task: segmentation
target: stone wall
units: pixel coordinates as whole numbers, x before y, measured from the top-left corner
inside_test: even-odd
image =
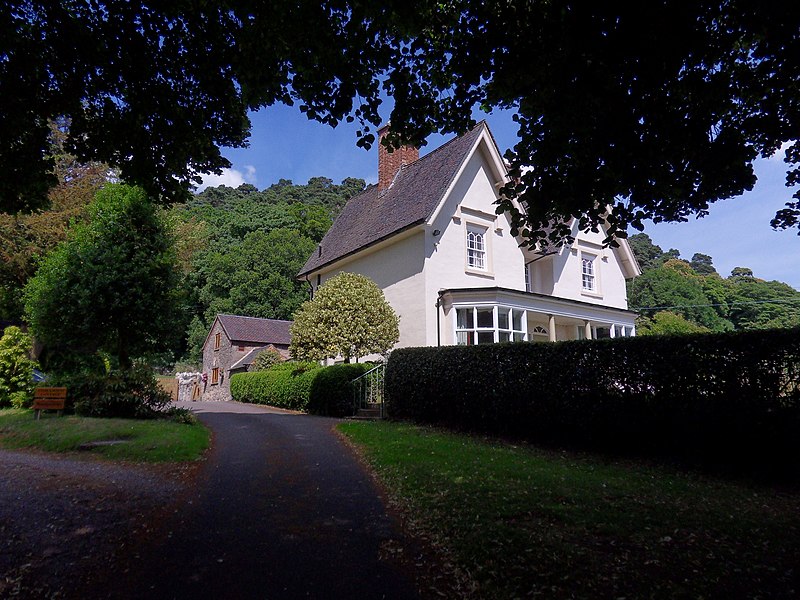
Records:
[[[215,320],[203,350],[203,372],[208,376],[203,384],[203,391],[202,400],[207,401],[231,401],[230,388],[230,367],[256,346],[244,346],[232,345],[219,321]],[[213,370],[216,366],[219,370],[219,378],[217,383],[213,383]],[[215,348],[215,341],[217,333],[221,334],[219,348]]]

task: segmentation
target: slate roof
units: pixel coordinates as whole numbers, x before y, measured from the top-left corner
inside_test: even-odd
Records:
[[[289,345],[291,340],[289,328],[293,321],[276,320],[235,315],[220,314],[217,317],[231,342],[265,345],[269,344],[282,345]]]
[[[381,193],[376,186],[370,186],[364,192],[350,199],[315,251],[298,274],[299,279],[317,269],[427,220],[440,203],[473,145],[486,126],[484,122],[480,122],[469,132],[448,142],[425,156],[401,168],[390,187]]]
[[[255,348],[246,353],[243,357],[231,366],[229,370],[232,371],[239,369],[247,369],[261,353],[269,348],[272,348],[282,355],[283,358],[288,359],[289,355],[288,350],[276,348],[273,344]]]

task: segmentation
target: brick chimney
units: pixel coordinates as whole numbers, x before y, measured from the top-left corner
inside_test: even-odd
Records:
[[[388,189],[402,166],[418,160],[419,156],[419,149],[409,146],[403,146],[390,153],[381,142],[389,130],[390,124],[389,122],[378,130],[378,190],[381,191]]]

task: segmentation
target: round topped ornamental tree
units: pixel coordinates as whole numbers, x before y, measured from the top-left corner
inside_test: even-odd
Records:
[[[328,280],[318,288],[312,300],[305,302],[296,313],[291,328],[291,338],[290,353],[295,360],[318,360],[341,357],[348,363],[370,354],[382,354],[389,351],[399,340],[398,316],[386,300],[381,289],[368,277],[351,273],[341,273]]]

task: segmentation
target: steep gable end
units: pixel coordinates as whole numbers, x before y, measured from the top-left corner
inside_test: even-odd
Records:
[[[301,278],[316,270],[427,220],[440,204],[476,141],[486,127],[485,123],[479,123],[476,127],[462,136],[455,138],[422,158],[401,168],[391,186],[381,193],[376,186],[371,186],[361,194],[350,199],[323,239],[318,248],[297,275]]]

